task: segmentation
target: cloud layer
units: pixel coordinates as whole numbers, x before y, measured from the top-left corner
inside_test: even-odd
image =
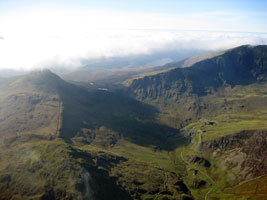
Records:
[[[7,13],[0,15],[1,24],[0,31],[0,53],[1,57],[0,62],[0,69],[31,69],[58,66],[58,67],[75,68],[82,66],[82,60],[95,59],[95,58],[147,54],[153,53],[159,51],[182,49],[213,50],[217,50],[229,48],[245,44],[257,45],[262,44],[267,44],[267,33],[246,33],[230,31],[226,32],[218,29],[218,27],[214,26],[215,31],[198,31],[198,29],[205,27],[212,28],[214,24],[209,21],[194,21],[197,16],[186,19],[162,15],[154,15],[130,13],[115,13],[99,11],[41,10],[23,11],[11,13]],[[210,13],[205,15],[201,15],[203,19],[207,15],[222,15],[225,13]],[[189,29],[190,27],[191,31],[184,31],[180,29]]]

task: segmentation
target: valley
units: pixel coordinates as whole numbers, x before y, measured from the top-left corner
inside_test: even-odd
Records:
[[[88,80],[84,82],[67,81],[48,70],[37,71],[18,77],[0,80],[0,199],[71,199],[110,200],[114,199],[167,200],[241,200],[245,199],[262,200],[267,198],[267,77],[267,45],[251,47],[246,45],[218,53],[191,59],[152,71],[124,76],[118,75],[115,79]]]

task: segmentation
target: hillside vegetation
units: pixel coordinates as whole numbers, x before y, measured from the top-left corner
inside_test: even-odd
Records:
[[[33,72],[24,76],[0,80],[0,199],[88,199],[105,200],[109,199],[176,200],[267,199],[266,181],[267,101],[267,46],[242,46],[215,54],[184,61],[186,66],[167,66],[170,69],[132,77],[124,81],[125,87],[109,85],[105,88],[85,83],[76,84],[64,81],[58,76],[47,70]]]
[[[45,70],[32,73],[1,84],[1,132],[0,136],[1,144],[0,187],[1,199],[126,199],[141,198],[141,196],[155,196],[169,184],[171,193],[177,196],[190,196],[187,190],[181,189],[173,184],[182,176],[175,172],[168,154],[169,150],[174,149],[185,140],[178,135],[178,130],[161,124],[155,120],[157,109],[128,97],[121,93],[99,90],[95,88],[89,89],[65,82],[57,76],[49,71]],[[176,134],[179,142],[169,145],[165,135],[170,132]],[[155,174],[155,178],[150,178],[150,174]],[[164,179],[171,174],[168,180]]]
[[[183,68],[177,68],[153,75],[140,78],[132,79],[127,83],[129,87],[127,92],[134,93],[137,99],[154,106],[159,109],[158,120],[167,125],[181,130],[182,134],[192,139],[190,144],[184,148],[179,147],[176,149],[177,157],[183,157],[189,171],[196,170],[202,172],[193,172],[184,179],[188,185],[197,180],[203,185],[202,178],[206,183],[204,187],[211,189],[202,190],[198,188],[192,191],[196,199],[212,198],[225,199],[241,199],[248,196],[258,199],[262,199],[266,197],[266,190],[263,188],[258,191],[251,190],[243,195],[238,191],[236,197],[230,197],[235,193],[233,188],[225,191],[232,191],[226,196],[226,192],[220,193],[224,189],[243,181],[252,179],[260,185],[267,183],[263,182],[264,178],[254,179],[250,169],[261,165],[252,161],[247,172],[241,172],[245,167],[243,162],[252,156],[252,151],[241,153],[241,147],[234,146],[229,149],[225,149],[228,143],[224,146],[212,148],[214,152],[203,149],[203,145],[207,142],[215,140],[226,135],[232,135],[244,130],[249,130],[254,131],[267,129],[267,95],[267,86],[266,82],[267,68],[267,46],[242,46],[221,53],[215,56],[193,64],[191,67]],[[191,157],[193,155],[198,155],[198,157],[208,159],[211,164],[210,168],[202,169],[194,166],[186,160],[187,156]],[[262,152],[266,152],[266,132],[263,132],[261,136],[257,131],[254,137],[258,138],[256,144],[258,149]],[[246,146],[248,138],[239,137],[239,141]],[[262,170],[257,169],[261,172],[258,176],[264,176],[266,173]],[[258,159],[266,165],[264,157]],[[238,164],[238,169],[231,169]],[[221,150],[223,153],[213,154]],[[230,161],[227,165],[225,159]]]

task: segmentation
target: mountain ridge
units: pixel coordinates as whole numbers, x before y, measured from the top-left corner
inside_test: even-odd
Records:
[[[119,89],[101,88],[96,84],[78,84],[67,82],[48,70],[33,72],[27,75],[5,80],[0,86],[0,199],[95,199],[99,200],[116,199],[202,200],[206,198],[213,199],[239,199],[250,198],[258,200],[266,195],[265,188],[260,185],[267,182],[264,177],[265,172],[260,166],[266,166],[265,156],[257,156],[261,152],[265,152],[267,121],[266,46],[253,47],[241,46],[224,52],[196,63],[191,67],[170,69],[144,78],[134,79],[126,90]],[[248,190],[245,195],[239,191],[253,183],[259,190]]]
[[[266,71],[267,55],[266,56],[267,46],[265,45],[254,47],[246,45],[229,50],[218,56],[208,59],[203,60],[194,64],[190,67],[184,68],[176,68],[164,73],[165,72],[152,76],[147,76],[143,78],[133,80],[129,87],[132,90],[136,90],[135,93],[140,93],[143,99],[147,96],[154,98],[158,93],[166,93],[166,95],[173,95],[167,92],[174,88],[176,95],[182,94],[186,92],[199,95],[205,95],[208,89],[215,90],[219,87],[223,86],[226,84],[232,86],[239,84],[249,84],[258,81],[267,81]],[[259,51],[263,51],[262,55],[258,55]],[[149,84],[151,87],[148,93]]]
[[[159,109],[159,121],[179,129],[191,141],[184,148],[178,147],[176,151],[186,165],[188,175],[183,178],[184,182],[188,185],[196,199],[240,199],[244,198],[261,199],[266,199],[266,189],[261,185],[266,183],[266,171],[259,169],[267,165],[265,156],[259,157],[255,154],[266,151],[267,109],[267,45],[253,46],[246,45],[224,51],[213,57],[194,63],[191,67],[182,68],[178,67],[151,75],[140,76],[129,80],[126,85],[128,92],[140,100],[154,106]],[[204,169],[196,162],[191,162],[185,158],[193,158],[205,160],[210,162],[210,168]],[[211,185],[209,190],[203,195],[200,188],[207,183]],[[205,173],[206,178],[202,178]],[[253,185],[253,189],[249,190]]]

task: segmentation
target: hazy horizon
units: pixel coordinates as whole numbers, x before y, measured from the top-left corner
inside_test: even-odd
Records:
[[[0,69],[32,70],[42,68],[59,67],[69,69],[74,69],[84,66],[84,60],[130,56],[135,55],[149,55],[159,52],[182,50],[194,50],[213,51],[227,49],[246,44],[255,45],[267,44],[267,24],[266,20],[267,14],[264,9],[266,2],[262,1],[225,1],[221,2],[203,1],[199,2],[195,1],[148,1],[144,2],[138,1],[134,3],[130,1],[52,1],[24,1],[13,0],[9,1],[0,1],[0,53],[3,57],[0,61]]]

